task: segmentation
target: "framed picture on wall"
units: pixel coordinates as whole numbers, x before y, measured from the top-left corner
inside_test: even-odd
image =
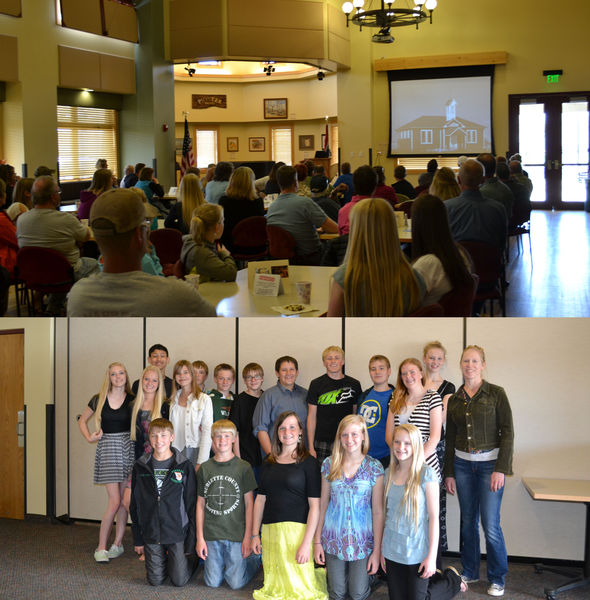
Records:
[[[237,152],[239,149],[239,138],[237,137],[228,137],[226,138],[227,144],[227,151],[230,152]]]
[[[264,113],[264,119],[286,119],[288,115],[287,98],[273,98],[269,99],[263,99]]]
[[[314,150],[314,135],[299,135],[299,150]]]
[[[265,151],[265,137],[249,137],[249,152],[261,152]]]

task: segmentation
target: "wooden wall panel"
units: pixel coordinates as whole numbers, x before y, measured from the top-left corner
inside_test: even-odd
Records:
[[[206,0],[172,0],[169,4],[169,51],[171,59],[185,59],[210,56],[214,57],[221,56],[223,51],[222,44],[223,35],[222,28],[222,2],[210,2]]]
[[[102,27],[100,5],[100,0],[60,0],[62,12],[62,26],[100,35],[102,35]]]
[[[0,62],[0,81],[11,82],[15,82],[19,80],[18,71],[18,41],[16,37],[0,35],[0,55],[2,59]]]
[[[228,27],[238,26],[268,29],[306,29],[323,31],[323,2],[311,2],[303,0],[250,0],[246,3],[241,0],[228,0]]]
[[[269,29],[262,27],[252,27],[230,26],[228,33],[229,41],[228,50],[229,56],[235,56],[291,59],[319,59],[324,57],[324,36],[322,31],[303,29]]]
[[[98,53],[81,50],[63,46],[59,46],[59,86],[69,88],[88,88],[96,90],[100,89],[100,59]]]
[[[346,20],[344,15],[340,9],[330,4],[328,6],[328,25],[327,29],[328,33],[328,59],[345,66],[349,66],[351,61],[350,52],[350,28],[346,26]]]
[[[105,25],[107,36],[113,38],[120,39],[132,42],[138,42],[138,26],[136,12],[134,7],[120,4],[112,0],[104,0]]]
[[[100,70],[100,91],[128,94],[134,94],[136,90],[135,60],[103,54],[99,54]]]
[[[22,16],[21,0],[0,0],[0,14],[4,14],[18,17]]]

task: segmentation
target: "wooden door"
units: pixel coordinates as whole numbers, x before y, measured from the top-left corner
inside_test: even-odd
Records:
[[[0,331],[0,437],[3,441],[3,455],[0,461],[0,518],[24,519],[25,507],[25,439],[24,384],[24,330],[14,330]],[[17,436],[17,428],[22,435]],[[19,423],[19,411],[22,417]]]

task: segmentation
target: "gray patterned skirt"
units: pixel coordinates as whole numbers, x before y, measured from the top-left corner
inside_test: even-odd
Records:
[[[130,438],[129,432],[123,432],[119,433],[108,433],[104,434],[97,444],[94,469],[94,484],[119,483],[124,482],[127,480],[132,468],[134,460],[134,445]]]

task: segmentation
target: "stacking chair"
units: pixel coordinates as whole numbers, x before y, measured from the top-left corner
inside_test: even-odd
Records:
[[[472,259],[476,273],[479,277],[479,283],[473,303],[485,305],[485,302],[489,300],[490,304],[490,315],[493,316],[494,300],[498,300],[502,311],[502,316],[506,317],[506,287],[504,257],[502,252],[494,245],[482,242],[470,241],[461,241],[460,243],[467,251]]]
[[[434,303],[417,309],[413,312],[407,315],[409,317],[441,317],[445,316],[444,310],[442,306],[438,303]]]
[[[184,280],[186,272],[185,269],[184,265],[181,259],[179,259],[173,264],[172,275],[176,278]]]
[[[472,307],[479,280],[479,275],[472,274],[473,280],[472,285],[454,289],[441,297],[438,302],[443,308],[446,317],[469,317],[472,313]]]
[[[398,205],[396,210],[399,210],[405,212],[406,216],[407,216],[409,220],[411,217],[413,204],[414,200],[407,200]]]
[[[268,241],[265,216],[253,216],[245,219],[237,223],[234,227],[231,233],[233,250],[232,255],[234,259],[246,262],[250,260],[259,260],[268,256]]]
[[[34,308],[30,292],[38,292],[42,294],[67,293],[75,283],[73,267],[63,255],[54,249],[32,246],[20,248],[17,257],[17,264],[14,276],[23,282],[27,308],[30,316],[34,316]],[[17,294],[17,308],[18,306],[18,292]]]
[[[509,259],[510,238],[515,237],[517,242],[518,253],[520,253],[523,248],[522,236],[528,235],[529,249],[531,264],[532,266],[532,249],[530,231],[531,233],[530,213],[530,209],[522,209],[521,211],[515,210],[511,218],[508,226],[507,249],[507,263]]]
[[[154,246],[162,267],[163,272],[165,276],[172,276],[174,265],[180,258],[182,246],[183,245],[181,231],[170,228],[153,230],[150,234],[150,240]]]
[[[269,245],[269,252],[271,257],[277,259],[295,259],[295,240],[291,233],[280,227],[271,225],[266,225],[266,229]]]

